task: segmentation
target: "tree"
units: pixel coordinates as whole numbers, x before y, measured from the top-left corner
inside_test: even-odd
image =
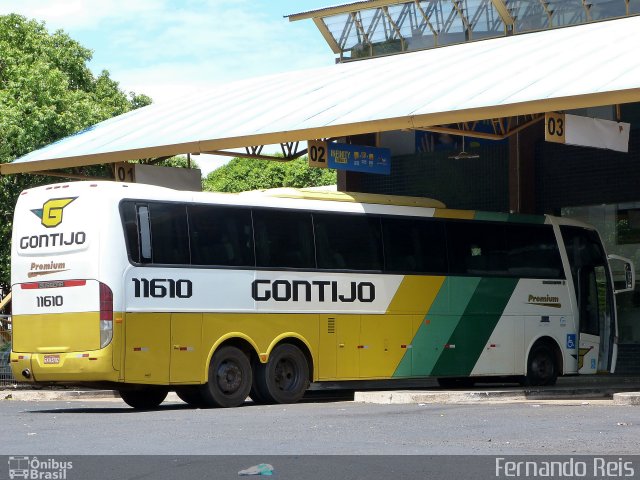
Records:
[[[147,95],[127,94],[120,89],[118,83],[111,79],[108,71],[104,70],[96,78],[87,66],[93,53],[60,30],[50,34],[43,23],[17,15],[0,16],[0,162],[7,162],[106,119],[152,103]],[[14,205],[18,195],[23,189],[60,180],[30,175],[14,175],[0,178],[0,289],[7,291],[10,280],[10,238]]]
[[[298,188],[329,185],[336,184],[336,172],[333,170],[317,168],[310,168],[306,156],[292,161],[284,162],[238,158],[232,159],[228,164],[213,171],[207,176],[203,183],[204,191],[235,192],[282,187],[294,187]]]

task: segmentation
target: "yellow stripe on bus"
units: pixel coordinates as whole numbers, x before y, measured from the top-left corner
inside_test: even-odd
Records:
[[[439,276],[427,277],[407,275],[404,278],[390,304],[387,310],[389,314],[397,313],[402,314],[416,314],[425,315],[430,308],[445,280],[446,276]]]
[[[474,219],[476,211],[470,210],[466,210],[444,209],[436,209],[435,212],[434,217],[439,218],[465,219]]]

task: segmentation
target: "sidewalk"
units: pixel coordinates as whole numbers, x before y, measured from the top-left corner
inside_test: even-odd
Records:
[[[596,376],[580,376],[559,378],[556,385],[548,387],[529,387],[511,386],[507,384],[479,384],[472,388],[458,389],[442,389],[438,388],[385,391],[360,391],[355,393],[354,401],[366,403],[389,404],[426,404],[431,403],[464,404],[517,402],[535,400],[569,400],[573,401],[588,400],[612,400],[615,405],[640,405],[640,377],[631,377],[611,375],[598,375]]]

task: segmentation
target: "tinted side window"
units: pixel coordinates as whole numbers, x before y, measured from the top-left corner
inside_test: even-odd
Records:
[[[132,262],[140,263],[140,249],[137,218],[136,210],[134,202],[126,201],[128,202],[122,202],[120,208],[127,250],[129,257]]]
[[[190,264],[190,259],[187,224],[186,205],[166,203],[149,203],[150,217],[152,257],[153,263],[164,264]]]
[[[444,222],[420,219],[398,219],[382,217],[383,238],[385,261],[385,270],[391,272],[399,272],[434,273],[446,274],[447,269],[446,243]]]
[[[589,267],[607,265],[607,260],[599,238],[595,231],[579,227],[565,226],[560,227],[561,232],[567,252],[568,257],[572,270],[576,271],[581,268],[587,266]]]
[[[540,278],[564,278],[563,268],[559,250],[555,237],[552,226],[548,225],[524,225],[506,224],[508,251],[508,258],[509,272],[512,276]]]
[[[246,266],[254,266],[253,239],[251,221],[251,211],[247,208],[236,208],[206,205],[188,205],[189,233],[191,252],[191,264],[198,265]]]
[[[331,214],[314,214],[314,223],[317,248],[317,254],[318,268],[327,269],[378,270],[382,270],[382,255],[380,221],[377,217]]]
[[[313,229],[310,213],[284,210],[261,210],[255,209],[253,215],[256,249],[256,266],[264,267],[315,268]]]
[[[449,222],[447,226],[447,237],[449,244],[449,253],[450,273],[455,274],[463,274],[481,276],[509,275],[508,270],[508,258],[505,237],[504,225],[497,224],[470,222]]]

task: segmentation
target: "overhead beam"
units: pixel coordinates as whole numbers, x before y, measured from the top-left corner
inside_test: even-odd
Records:
[[[544,115],[540,115],[535,118],[501,134],[493,134],[486,132],[482,132],[474,131],[473,128],[468,129],[463,126],[463,128],[456,128],[436,126],[419,128],[415,128],[414,130],[448,134],[488,140],[498,141],[503,140],[539,122],[544,119]]]
[[[371,0],[355,2],[350,4],[324,8],[285,16],[287,18],[292,22],[311,18],[324,17],[360,11],[406,3],[408,0],[399,0],[395,1],[391,0]]]
[[[317,17],[312,19],[313,21],[334,54],[340,54],[342,50],[331,32],[328,28],[323,19],[324,18]]]
[[[514,23],[515,25],[515,20],[510,13],[508,9],[504,0],[491,0],[491,1],[497,12],[506,26],[510,26],[512,31]]]

